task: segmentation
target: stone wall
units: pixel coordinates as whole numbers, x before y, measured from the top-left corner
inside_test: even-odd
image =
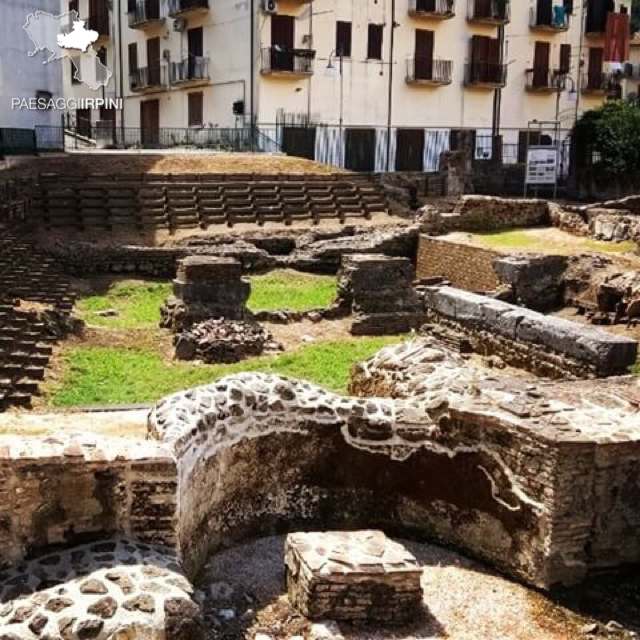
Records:
[[[542,375],[562,378],[566,375],[586,376],[591,375],[606,376],[627,374],[638,358],[638,343],[634,340],[595,329],[553,316],[548,316],[503,302],[450,287],[425,287],[425,307],[435,321],[464,330],[480,353],[497,353],[510,364]]]
[[[419,280],[434,277],[442,277],[449,281],[455,286],[463,289],[475,291],[492,291],[500,285],[500,281],[492,266],[495,260],[500,258],[504,255],[496,251],[470,245],[450,242],[429,237],[424,234],[420,236],[417,260],[417,271],[416,276]]]
[[[63,546],[120,533],[151,544],[170,545],[174,542],[174,517],[176,494],[175,466],[170,451],[157,443],[113,438],[47,438],[0,436],[0,546],[2,550],[2,561],[16,561],[53,546]]]

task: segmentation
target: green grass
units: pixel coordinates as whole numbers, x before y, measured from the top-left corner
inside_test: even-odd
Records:
[[[337,281],[335,277],[313,275],[290,271],[278,270],[263,276],[251,277],[252,293],[247,306],[253,311],[273,311],[286,309],[293,311],[304,311],[316,308],[323,308],[329,306],[337,296]]]
[[[55,406],[111,405],[154,402],[172,392],[212,382],[222,377],[238,372],[255,371],[284,375],[309,380],[331,391],[344,392],[348,384],[350,368],[355,363],[370,357],[386,345],[400,342],[400,336],[343,342],[320,342],[281,356],[256,358],[232,365],[199,365],[167,363],[153,349],[139,348],[134,349],[103,347],[73,347],[64,354],[65,370],[61,383],[49,391],[48,403]]]
[[[539,230],[508,230],[491,233],[481,233],[473,234],[474,238],[483,245],[500,250],[524,250],[563,253],[574,253],[580,251],[585,251],[605,253],[625,253],[634,251],[636,247],[635,243],[629,241],[618,243],[608,242],[567,235],[565,242],[557,234],[546,240]]]
[[[163,283],[139,281],[127,281],[113,284],[105,295],[92,296],[79,300],[78,309],[85,320],[90,324],[112,329],[131,329],[157,326],[160,319],[160,308],[164,302],[170,295],[171,287],[170,283]],[[101,317],[95,313],[110,309],[118,310],[118,315],[113,317]]]

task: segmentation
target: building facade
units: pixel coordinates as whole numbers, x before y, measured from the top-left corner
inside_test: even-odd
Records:
[[[547,128],[569,130],[579,114],[625,92],[624,76],[604,63],[604,42],[608,12],[628,13],[630,0],[507,0],[79,0],[62,0],[102,32],[101,55],[114,74],[105,92],[110,96],[124,97],[123,113],[77,113],[81,121],[109,120],[127,136],[139,135],[152,146],[162,135],[180,140],[184,130],[220,131],[242,126],[254,120],[274,147],[357,169],[431,168],[444,149],[455,146],[456,130],[474,130],[477,136],[477,153],[481,158],[492,154],[490,137],[498,132],[507,144],[518,146],[531,121],[548,122]],[[92,90],[72,82],[72,67],[65,69],[65,89],[75,97]]]

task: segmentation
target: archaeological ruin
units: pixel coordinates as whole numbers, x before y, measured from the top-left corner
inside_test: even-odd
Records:
[[[202,640],[246,637],[252,640],[447,637],[444,622],[439,636],[423,631],[439,613],[428,579],[440,565],[419,555],[426,548],[449,549],[484,574],[549,599],[584,588],[603,575],[619,577],[640,564],[640,208],[636,197],[588,205],[470,195],[422,200],[413,212],[404,182],[367,174],[169,174],[120,170],[86,174],[27,166],[4,179],[0,210],[0,418],[0,490],[0,640]],[[246,580],[276,585],[267,598],[257,586],[240,591],[227,572],[211,577],[210,569],[234,551],[249,558],[252,543],[279,545]],[[137,281],[152,298],[151,321],[141,325],[142,302],[131,312],[109,289]],[[61,383],[98,377],[93,401],[48,402]],[[603,619],[581,612],[566,635],[494,635],[498,638],[578,638],[591,623],[597,636]],[[254,302],[263,281],[284,270],[293,284],[261,307]],[[303,273],[329,292],[297,308],[295,282]],[[120,364],[142,349],[152,354],[131,370]],[[640,629],[627,618],[617,637],[628,640]],[[178,384],[166,385],[157,372],[169,372]],[[115,426],[107,433],[98,426],[107,415]],[[144,381],[154,396],[135,395]],[[109,395],[118,382],[125,395]],[[519,247],[505,243],[514,233]]]

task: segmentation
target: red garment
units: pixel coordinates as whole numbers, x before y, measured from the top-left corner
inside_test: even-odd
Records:
[[[630,56],[630,18],[629,14],[616,13],[610,12],[607,17],[605,40],[604,59],[605,62],[615,62],[622,63],[628,61]]]

